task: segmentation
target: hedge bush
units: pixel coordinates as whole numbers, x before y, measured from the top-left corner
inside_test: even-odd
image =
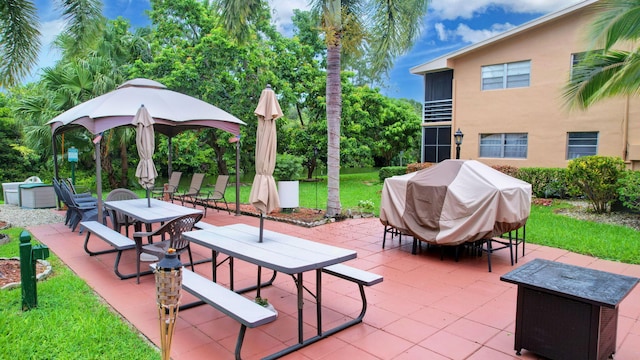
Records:
[[[618,198],[618,181],[622,176],[625,170],[625,166],[623,160],[619,157],[612,157],[595,155],[581,157],[571,160],[567,167],[567,174],[572,183],[579,187],[587,198],[596,213],[603,213],[609,211],[611,203]]]
[[[386,178],[398,175],[403,175],[407,173],[407,168],[402,166],[392,166],[390,167],[382,167],[379,171],[379,178],[381,182],[382,184]]]
[[[567,170],[563,168],[543,168],[533,167],[531,168],[520,168],[517,173],[516,177],[531,184],[532,186],[532,192],[535,197],[544,198],[565,198],[574,195],[578,195],[567,181]]]
[[[626,170],[622,175],[618,181],[618,187],[617,191],[619,196],[619,199],[625,207],[635,211],[640,211],[640,171],[636,171]]]

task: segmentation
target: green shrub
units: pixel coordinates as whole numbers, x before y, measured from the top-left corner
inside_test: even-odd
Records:
[[[407,169],[406,167],[398,166],[393,166],[391,167],[382,167],[379,171],[379,178],[382,183],[383,183],[386,178],[398,175],[403,175],[407,173]]]
[[[299,177],[303,169],[302,162],[303,164],[303,158],[299,156],[283,153],[285,154],[278,154],[276,158],[276,165],[274,171],[274,179],[281,181],[289,181],[298,180]]]
[[[618,181],[626,169],[623,160],[618,157],[596,156],[586,156],[577,158],[570,161],[567,168],[567,174],[569,179],[580,188],[591,204],[595,213],[604,213],[610,209],[610,205],[618,196],[617,191]]]
[[[565,198],[571,196],[576,196],[580,194],[576,189],[571,187],[567,180],[567,170],[563,168],[520,168],[517,173],[516,177],[531,184],[532,186],[532,192],[535,197],[544,198]]]
[[[636,211],[640,211],[640,171],[625,171],[622,175],[618,181],[618,187],[617,191],[619,196],[619,199],[625,207]]]

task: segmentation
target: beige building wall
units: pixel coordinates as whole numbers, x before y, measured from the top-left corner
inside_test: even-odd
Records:
[[[597,104],[586,111],[568,109],[563,98],[563,88],[569,77],[571,67],[572,53],[578,53],[589,49],[585,37],[586,29],[593,17],[588,7],[578,11],[476,49],[448,60],[447,67],[454,69],[453,90],[453,110],[452,133],[459,127],[465,135],[461,149],[461,159],[475,159],[490,165],[510,165],[518,167],[566,167],[567,132],[597,131],[599,135],[598,155],[619,156],[628,162],[630,168],[640,168],[640,97],[610,99]],[[481,91],[481,66],[499,64],[525,60],[531,60],[530,87]],[[528,133],[528,153],[526,159],[479,158],[479,136],[487,133]],[[452,146],[451,158],[455,158],[455,146]]]

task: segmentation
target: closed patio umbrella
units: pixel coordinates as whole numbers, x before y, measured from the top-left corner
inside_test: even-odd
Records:
[[[260,234],[259,241],[262,242],[263,226],[263,219],[264,215],[279,207],[279,201],[278,194],[273,174],[276,162],[277,143],[276,128],[275,120],[283,116],[283,114],[274,91],[273,91],[269,84],[262,92],[255,113],[258,118],[255,161],[256,173],[252,186],[249,201],[260,213]]]
[[[154,125],[154,121],[143,104],[137,112],[135,117],[133,118],[132,123],[136,128],[136,143],[138,152],[140,159],[136,171],[136,176],[141,186],[146,189],[148,204],[150,208],[150,189],[154,186],[157,176],[157,172],[152,158],[155,150]]]

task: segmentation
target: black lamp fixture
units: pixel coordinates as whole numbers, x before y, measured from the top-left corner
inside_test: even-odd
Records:
[[[456,146],[456,159],[460,159],[460,147],[462,143],[464,135],[461,131],[459,127],[458,129],[454,134],[454,139]]]

